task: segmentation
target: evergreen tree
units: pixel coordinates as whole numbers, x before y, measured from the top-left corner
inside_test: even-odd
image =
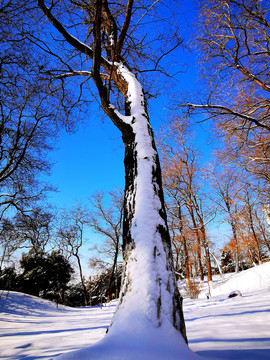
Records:
[[[30,250],[28,254],[23,254],[20,264],[23,270],[22,276],[23,284],[23,291],[29,294],[46,298],[58,301],[59,295],[61,300],[63,301],[63,295],[69,281],[70,281],[73,270],[67,259],[58,252],[53,252],[47,256],[42,250],[36,251]]]

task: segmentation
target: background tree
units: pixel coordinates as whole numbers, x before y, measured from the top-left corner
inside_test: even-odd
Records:
[[[70,281],[73,270],[67,259],[62,256],[59,252],[52,252],[51,254],[47,254],[42,251],[36,251],[30,250],[29,254],[23,254],[23,255],[20,261],[20,265],[23,271],[21,276],[22,280],[22,291],[32,295],[39,296],[45,298],[50,298],[54,300],[58,300],[59,296],[62,301],[67,283]]]
[[[60,221],[59,227],[57,231],[57,237],[58,247],[63,250],[67,257],[70,258],[71,256],[75,257],[78,266],[81,285],[83,290],[84,302],[84,306],[88,305],[88,298],[89,298],[82,267],[80,250],[85,243],[85,229],[87,225],[89,220],[89,216],[87,210],[83,207],[79,205],[75,205],[71,210],[67,212],[63,211],[61,216]]]
[[[13,255],[15,255],[17,250],[25,248],[31,249],[33,252],[44,251],[46,247],[53,239],[54,215],[52,211],[46,211],[39,207],[37,207],[25,212],[17,212],[14,217],[6,218],[2,219],[0,229],[0,242],[2,250],[1,257],[1,266],[4,264],[8,264],[11,260]]]
[[[200,17],[198,43],[201,51],[203,72],[205,82],[208,87],[205,98],[201,98],[201,103],[196,102],[188,105],[189,110],[199,112],[209,112],[208,118],[214,119],[217,130],[225,136],[226,145],[220,156],[225,160],[235,163],[256,178],[263,180],[269,192],[269,141],[270,137],[269,116],[269,94],[270,90],[269,69],[269,55],[270,31],[268,7],[268,1],[248,0],[234,0],[214,1],[200,1]]]
[[[1,290],[20,290],[21,288],[20,279],[19,279],[14,266],[10,266],[0,270],[0,286]],[[1,294],[0,297],[1,299]]]
[[[260,207],[257,208],[259,209],[255,209],[253,213],[254,219],[255,219],[257,232],[261,233],[262,241],[264,245],[270,254],[270,236],[268,228],[267,223],[263,217],[260,215],[263,213],[263,209]]]
[[[89,279],[88,285],[90,297],[90,306],[101,304],[105,301],[107,297],[109,292],[112,296],[112,298],[118,294],[120,290],[122,271],[122,265],[117,267],[114,273],[114,277],[112,283],[110,283],[111,275],[111,269],[103,266],[103,269],[99,268],[99,273]],[[110,285],[110,290],[109,288]]]
[[[105,242],[100,246],[95,245],[94,249],[105,259],[102,262],[104,267],[103,272],[106,268],[110,270],[105,271],[110,273],[108,284],[108,292],[106,295],[108,303],[111,299],[112,290],[111,291],[117,270],[117,266],[120,253],[120,249],[122,238],[123,201],[123,192],[120,190],[115,190],[110,193],[111,202],[109,207],[104,205],[104,194],[101,192],[95,194],[90,200],[91,208],[89,220],[89,226],[98,234],[99,234],[105,238]],[[92,258],[91,260],[91,264],[97,266],[98,263],[100,267],[100,260]],[[105,266],[104,261],[108,263]],[[116,295],[118,297],[117,292]]]
[[[1,223],[0,238],[1,254],[0,269],[2,269],[4,264],[5,265],[10,265],[11,260],[12,256],[17,249],[21,247],[24,240],[20,238],[18,238],[16,229],[15,228],[14,223],[9,219],[3,219]]]
[[[258,198],[258,193],[254,187],[247,181],[244,185],[242,192],[239,196],[243,203],[243,207],[241,213],[242,229],[248,239],[249,251],[251,255],[252,253],[253,263],[261,264],[264,253],[268,251],[268,249],[263,249],[265,245],[262,234],[263,229],[259,227],[256,220],[256,216],[257,212],[256,209],[258,206],[257,202]]]
[[[43,210],[42,208],[36,208],[31,211],[23,213],[17,213],[14,219],[14,227],[16,231],[17,235],[17,239],[26,247],[30,247],[34,251],[45,250],[46,245],[48,245],[49,241],[52,240],[53,228],[55,216],[51,210],[51,212]]]
[[[53,148],[62,114],[55,101],[48,107],[47,99],[48,85],[42,74],[42,70],[45,66],[46,59],[38,54],[33,43],[29,39],[29,34],[34,32],[30,29],[32,22],[29,10],[33,4],[19,1],[5,1],[1,3],[0,22],[0,40],[1,44],[0,65],[0,88],[1,92],[0,111],[0,220],[6,211],[10,208],[14,211],[20,210],[30,207],[39,200],[44,198],[47,191],[53,189],[40,180],[40,174],[48,174],[51,166],[46,154]],[[58,120],[55,120],[57,114]]]
[[[194,150],[190,134],[191,130],[187,124],[182,124],[177,117],[172,122],[170,126],[166,128],[168,138],[168,142],[162,140],[162,144],[163,156],[162,154],[165,182],[165,187],[168,194],[169,198],[173,200],[173,207],[177,206],[179,210],[184,207],[186,210],[186,215],[189,220],[189,227],[193,232],[193,236],[196,240],[195,248],[201,280],[202,282],[204,278],[204,274],[202,256],[202,249],[204,250],[207,269],[207,274],[210,285],[212,281],[212,274],[210,252],[206,229],[207,224],[213,219],[214,213],[214,209],[208,206],[209,211],[204,211],[204,205],[206,198],[202,193],[199,181],[201,179],[202,173],[198,163],[198,153]],[[182,215],[182,210],[177,212],[177,216]]]
[[[234,249],[233,254],[235,258],[234,260],[235,268],[235,272],[239,272],[240,256],[239,252],[238,227],[239,213],[240,211],[239,206],[239,202],[241,203],[238,196],[241,189],[239,182],[239,175],[233,171],[232,167],[224,166],[222,169],[222,173],[218,173],[217,171],[213,170],[210,175],[214,182],[213,187],[217,196],[215,201],[218,202],[220,212],[226,214],[227,216],[225,220],[229,223],[232,233],[232,241],[234,245]]]

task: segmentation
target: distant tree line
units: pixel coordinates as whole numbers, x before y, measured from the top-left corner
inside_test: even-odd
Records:
[[[118,297],[120,288],[122,267],[120,265],[111,279],[111,271],[104,271],[99,274],[82,283],[70,282],[74,273],[74,270],[68,260],[58,251],[52,251],[49,255],[41,251],[36,251],[31,250],[27,254],[23,254],[20,263],[20,272],[13,266],[6,267],[0,271],[0,289],[8,291],[17,291],[53,301],[59,304],[76,307],[88,305],[93,306],[101,303],[105,303],[108,299],[108,293],[111,299]],[[86,302],[85,299],[85,289],[86,291]]]

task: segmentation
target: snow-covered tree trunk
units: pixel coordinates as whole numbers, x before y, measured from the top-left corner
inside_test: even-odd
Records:
[[[92,71],[73,71],[70,67],[68,72],[58,75],[62,79],[72,76],[87,76],[93,80],[98,91],[102,109],[121,132],[125,148],[125,166],[126,176],[123,233],[123,248],[124,270],[119,304],[107,334],[103,340],[88,350],[82,350],[76,358],[85,359],[157,359],[195,359],[196,357],[186,345],[187,341],[182,306],[182,299],[179,293],[174,272],[170,238],[167,224],[162,185],[160,164],[148,115],[146,101],[142,87],[121,53],[125,53],[129,59],[133,59],[132,51],[136,51],[133,43],[123,49],[126,40],[133,9],[133,0],[126,0],[124,20],[115,18],[113,14],[118,5],[109,3],[105,0],[94,0],[89,7],[83,2],[82,7],[86,12],[86,24],[90,21],[91,31],[86,30],[92,37],[92,43],[90,47],[72,35],[52,13],[42,0],[37,0],[40,8],[51,23],[61,35],[78,53],[92,60]],[[122,109],[117,97],[121,95],[125,103],[125,114],[121,113]],[[123,24],[120,30],[118,22],[122,20]],[[73,357],[63,355],[63,359],[69,359]],[[137,26],[135,22],[132,32]]]
[[[122,64],[118,64],[118,72],[127,84],[127,99],[128,109],[125,116],[118,114],[121,121],[129,125],[129,131],[125,131],[123,138],[125,146],[125,171],[126,177],[123,234],[123,248],[124,270],[122,287],[118,309],[111,326],[117,325],[118,319],[123,318],[132,322],[134,318],[141,318],[142,334],[146,319],[156,328],[168,322],[186,338],[182,307],[182,299],[178,290],[173,268],[171,249],[171,243],[167,223],[162,185],[160,164],[151,127],[149,121],[143,90],[135,76]]]

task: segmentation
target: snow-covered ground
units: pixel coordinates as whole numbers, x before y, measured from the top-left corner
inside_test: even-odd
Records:
[[[198,300],[184,299],[184,311],[190,348],[204,358],[230,360],[270,360],[270,262],[234,275],[228,275],[223,279],[217,279],[211,292],[212,297],[208,300],[203,292]],[[67,308],[56,308],[56,305],[44,300],[13,292],[9,293],[7,299],[5,291],[0,298],[0,359],[10,360],[21,359],[33,360],[38,359],[51,359],[63,353],[84,348],[94,344],[104,336],[116,307],[115,302],[101,308],[81,308],[77,309]],[[240,290],[242,296],[227,298],[233,290]],[[175,359],[186,360],[181,354],[175,354]]]

